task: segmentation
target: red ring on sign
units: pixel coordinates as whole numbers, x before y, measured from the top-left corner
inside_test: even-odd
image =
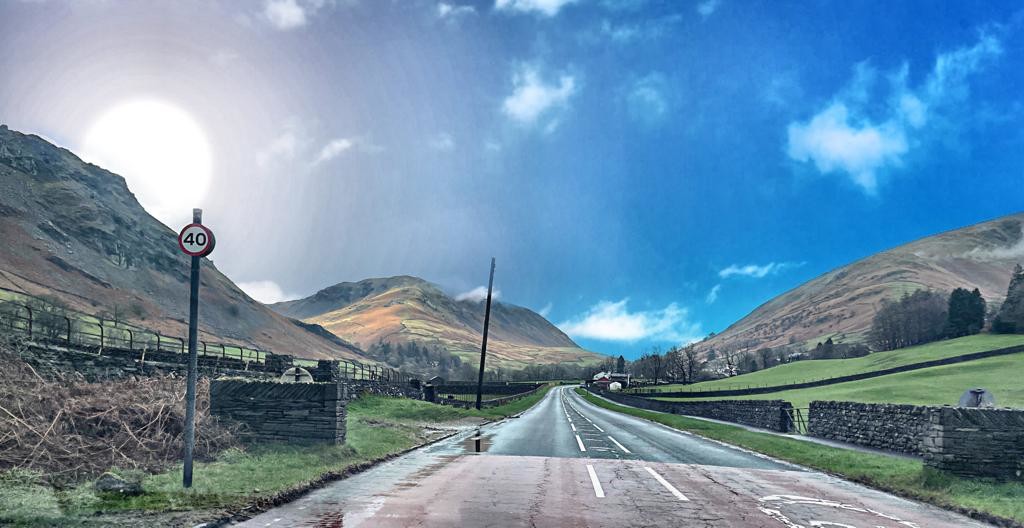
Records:
[[[187,255],[194,257],[203,257],[208,255],[213,251],[215,244],[215,238],[213,233],[209,228],[202,224],[198,223],[191,223],[182,228],[178,235],[178,244],[181,251]],[[207,236],[209,242],[203,250],[199,252],[192,252],[186,249],[183,242],[183,237],[185,236],[185,232],[192,227],[197,227],[203,230]]]

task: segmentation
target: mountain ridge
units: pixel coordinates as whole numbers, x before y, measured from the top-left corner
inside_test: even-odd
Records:
[[[120,309],[131,322],[171,335],[187,334],[189,258],[178,250],[175,232],[152,217],[138,202],[122,177],[82,160],[69,150],[57,146],[35,135],[21,133],[0,125],[0,238],[6,242],[0,249],[0,286],[31,295],[53,297],[71,308],[86,312]],[[203,340],[215,340],[303,357],[369,360],[358,347],[337,339],[328,339],[257,303],[218,270],[212,261],[204,258],[201,290],[200,333]]]
[[[947,292],[957,287],[978,288],[989,304],[1002,302],[1013,265],[1024,258],[1024,211],[915,239],[907,243],[873,254],[836,268],[768,300],[718,334],[699,343],[697,348],[705,353],[711,350],[753,350],[761,347],[805,344],[810,347],[815,341],[833,337],[841,341],[859,341],[864,339],[874,312],[884,299],[893,299],[917,289],[932,289]]]
[[[330,331],[365,348],[381,342],[396,343],[416,342],[425,345],[439,345],[466,359],[478,357],[484,314],[483,301],[455,300],[435,284],[417,277],[401,276],[366,279],[356,282],[343,282],[324,288],[305,298],[272,304],[271,308],[284,315],[319,324]],[[516,367],[532,363],[597,363],[603,356],[581,349],[571,338],[538,314],[526,308],[502,302],[493,302],[488,344],[489,364],[497,366]]]

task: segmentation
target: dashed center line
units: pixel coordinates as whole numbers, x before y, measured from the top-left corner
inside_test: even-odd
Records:
[[[588,464],[587,468],[594,490],[595,494],[597,498],[604,498],[605,496],[602,487],[594,469],[593,466]]]
[[[576,426],[570,422],[570,426],[571,426],[573,432],[576,432],[577,430]]]
[[[628,454],[632,452],[624,446],[619,442],[611,436],[608,436],[609,441],[610,440],[625,453],[626,453]]]
[[[649,467],[643,468],[649,473],[664,487],[669,491],[677,498],[682,501],[689,501],[689,499],[671,484],[660,475],[656,471]]]

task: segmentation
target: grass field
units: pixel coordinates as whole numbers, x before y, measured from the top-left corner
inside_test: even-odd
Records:
[[[188,491],[181,489],[181,468],[143,477],[144,494],[136,497],[111,497],[97,495],[89,482],[66,490],[55,490],[40,483],[38,475],[16,470],[0,473],[0,525],[31,526],[107,526],[135,522],[145,525],[169,524],[168,519],[151,517],[155,513],[198,511],[196,519],[210,520],[218,511],[239,508],[288,490],[300,488],[327,475],[341,473],[351,468],[401,452],[427,440],[423,435],[424,425],[441,426],[470,418],[499,418],[521,412],[536,403],[548,391],[548,386],[536,394],[510,404],[480,411],[466,410],[402,398],[362,397],[348,406],[347,444],[339,446],[297,446],[269,445],[223,452],[215,460],[196,463],[194,486]]]
[[[862,380],[806,389],[782,391],[756,395],[701,399],[781,399],[789,401],[797,408],[806,408],[811,400],[854,401],[868,403],[895,403],[929,405],[956,404],[963,392],[970,388],[981,387],[986,388],[994,394],[997,406],[1024,408],[1024,385],[1021,381],[1021,376],[1024,372],[1024,353],[983,359],[957,364],[934,367]],[[664,400],[690,401],[699,400],[694,398],[659,398]]]
[[[735,377],[687,385],[666,385],[655,388],[658,392],[675,391],[695,391],[735,389],[758,386],[771,386],[815,380],[879,370],[927,361],[1024,344],[1024,335],[995,335],[984,334],[943,341],[892,351],[874,353],[860,358],[825,360],[807,360],[781,365],[760,371]]]
[[[618,405],[596,397],[579,388],[576,392],[598,406],[657,422],[675,428],[742,447],[794,463],[824,471],[894,493],[946,507],[973,509],[1024,523],[1024,483],[999,483],[983,479],[964,479],[924,467],[922,462],[831,447],[769,434],[749,431],[740,427]]]

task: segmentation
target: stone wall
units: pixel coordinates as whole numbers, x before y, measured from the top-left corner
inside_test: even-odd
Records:
[[[146,376],[174,374],[184,376],[187,372],[186,357],[179,354],[167,352],[148,352],[144,355],[139,351],[129,351],[118,349],[107,349],[99,354],[52,346],[31,346],[21,353],[21,357],[43,376],[56,377],[61,375],[78,374],[88,381],[94,381],[123,378],[131,376]],[[221,376],[243,377],[258,379],[271,377],[277,374],[254,370],[247,370],[246,365],[235,359],[215,358],[199,356],[198,367],[200,375],[212,377]]]
[[[418,400],[423,399],[422,391],[419,387],[415,387],[409,383],[393,383],[375,380],[343,380],[340,382],[349,386],[353,397],[365,394],[392,397],[404,397]]]
[[[250,440],[261,442],[315,443],[343,443],[346,435],[346,404],[348,395],[345,384],[335,383],[286,383],[237,380],[213,380],[210,389],[211,414],[243,424],[243,435]]]
[[[782,432],[789,432],[794,429],[789,413],[792,409],[791,403],[781,400],[730,400],[687,402],[669,402],[591,388],[589,390],[618,403],[655,411],[708,418],[736,423]]]
[[[931,413],[933,408],[923,406],[888,404],[870,404],[851,402],[823,401],[812,401],[809,406],[808,421],[808,435],[874,448],[916,455],[922,455],[922,441],[931,424]]]
[[[964,476],[974,477],[978,476],[1020,481],[1024,479],[1024,409],[991,409],[940,407],[931,409],[929,428],[923,438],[922,447],[925,463],[929,466]]]
[[[502,395],[515,395],[533,390],[543,385],[538,383],[499,383],[489,382],[483,384],[483,394]],[[449,382],[444,384],[435,386],[435,392],[439,398],[449,394],[458,395],[472,394],[475,395],[477,391],[477,382]]]

